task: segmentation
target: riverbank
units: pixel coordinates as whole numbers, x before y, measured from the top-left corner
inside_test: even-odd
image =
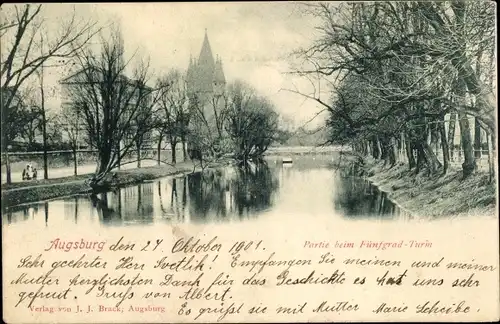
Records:
[[[21,204],[52,199],[67,196],[90,193],[91,189],[86,181],[91,178],[93,174],[86,174],[84,175],[72,176],[52,179],[31,181],[18,182],[7,185],[2,183],[2,208],[15,206]],[[164,177],[201,171],[201,168],[190,161],[177,163],[176,165],[165,164],[157,166],[115,171],[108,174],[104,182],[107,188],[119,187],[129,185],[137,184]],[[212,168],[227,164],[230,161],[221,161],[216,164],[209,165]]]
[[[364,173],[372,183],[388,194],[389,198],[407,210],[416,217],[423,218],[428,218],[474,216],[494,216],[496,212],[496,190],[495,181],[489,182],[489,174],[479,172],[463,180],[461,171],[451,170],[445,175],[430,177],[420,174],[415,176],[413,171],[408,170],[408,166],[400,164],[390,168],[379,161],[372,159],[365,159]]]

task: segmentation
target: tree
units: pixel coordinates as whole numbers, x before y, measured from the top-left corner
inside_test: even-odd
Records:
[[[228,87],[228,101],[227,120],[225,124],[225,128],[233,145],[235,158],[245,164],[248,160],[261,157],[272,142],[276,139],[278,128],[278,117],[271,102],[265,98],[256,95],[254,90],[249,86],[240,82],[236,82]]]
[[[141,62],[132,69],[133,78],[126,77],[125,73],[129,63],[124,61],[124,50],[122,38],[119,29],[112,29],[111,37],[107,38],[101,34],[102,47],[99,53],[89,47],[77,53],[78,73],[60,82],[66,87],[74,107],[78,109],[81,116],[87,139],[92,146],[97,150],[98,159],[95,173],[89,184],[93,187],[101,185],[104,178],[112,169],[120,165],[120,162],[136,144],[139,139],[149,127],[148,115],[143,112],[156,103],[158,91],[147,85],[149,75],[147,63]]]
[[[226,111],[228,103],[226,95],[222,94],[213,94],[207,98],[202,98],[197,94],[190,94],[189,102],[190,122],[188,130],[188,138],[189,144],[188,153],[192,160],[198,160],[203,170],[211,164],[215,163],[231,152],[231,147],[226,133],[224,129],[226,118]]]
[[[21,129],[19,136],[21,138],[27,143],[27,151],[36,150],[36,137],[42,133],[42,125],[43,123],[42,110],[37,101],[37,97],[32,95],[32,89],[28,89],[25,94],[23,100],[26,106],[23,111],[11,112],[12,116],[17,119],[13,121],[17,126],[12,126]],[[12,127],[11,125],[6,127]]]
[[[56,117],[55,124],[60,131],[65,133],[69,145],[73,153],[73,159],[74,175],[76,176],[78,173],[78,160],[77,151],[79,147],[80,133],[80,129],[82,125],[80,119],[79,110],[71,107],[64,107],[62,112]]]
[[[86,45],[96,32],[96,24],[91,21],[77,20],[75,9],[72,15],[60,23],[61,32],[48,32],[45,28],[45,23],[43,19],[43,5],[38,5],[24,4],[26,5],[3,6],[1,10],[0,35],[2,39],[1,74],[1,88],[10,90],[5,92],[2,101],[2,106],[10,107],[12,102],[25,82],[46,63],[57,64],[63,64],[65,59],[71,57]],[[45,46],[38,42],[41,38],[45,40]]]
[[[136,113],[133,118],[128,132],[125,138],[127,139],[131,139],[135,145],[137,156],[137,167],[140,168],[141,166],[141,151],[147,143],[151,140],[153,127],[154,127],[153,108],[152,102],[153,98],[151,96],[147,96],[139,102],[139,106]]]
[[[490,58],[494,52],[494,6],[486,2],[474,3],[459,1],[445,2],[395,2],[353,3],[332,4],[326,3],[305,4],[305,12],[319,18],[321,24],[318,28],[320,34],[310,47],[297,50],[295,54],[305,63],[296,68],[298,74],[310,79],[315,91],[312,95],[297,90],[291,90],[323,105],[331,115],[329,125],[332,130],[332,140],[347,141],[363,152],[369,146],[374,157],[380,156],[394,166],[394,149],[405,147],[411,169],[414,165],[417,173],[424,165],[432,174],[441,169],[447,171],[449,156],[449,141],[454,132],[455,115],[458,118],[465,160],[462,167],[464,178],[475,170],[472,142],[468,117],[473,116],[489,134],[494,130],[493,97],[494,89],[481,80],[491,80],[492,62]],[[334,93],[330,101],[320,97],[322,88]],[[443,164],[439,161],[435,151],[440,141],[443,154]],[[448,139],[444,127],[446,114],[451,114]]]
[[[159,98],[158,105],[158,109],[156,113],[156,122],[159,133],[159,146],[164,135],[168,139],[172,153],[172,163],[177,163],[176,154],[177,144],[181,141],[184,150],[184,145],[186,137],[188,133],[188,128],[190,117],[188,92],[187,92],[185,76],[176,70],[171,70],[158,81],[159,87],[165,89]]]
[[[11,174],[9,157],[8,152],[11,148],[14,141],[17,137],[23,136],[27,125],[31,125],[32,121],[37,119],[38,115],[34,116],[30,108],[26,103],[25,98],[18,93],[17,95],[13,95],[9,92],[13,90],[9,88],[0,88],[0,101],[2,102],[1,109],[2,118],[1,119],[1,145],[2,153],[5,154],[3,158],[6,164],[6,180],[7,184],[11,184]],[[14,98],[11,100],[9,105],[3,105],[4,99],[11,96]]]
[[[65,59],[72,56],[89,41],[96,32],[95,28],[96,24],[91,21],[77,20],[75,12],[60,23],[60,32],[51,31],[50,33],[46,30],[43,18],[43,5],[36,5],[26,4],[24,5],[4,5],[0,10],[0,36],[2,40],[2,45],[0,71],[2,97],[1,103],[2,121],[12,119],[8,114],[13,111],[13,107],[19,106],[16,101],[28,80],[39,71],[44,64],[65,64]],[[5,148],[11,145],[12,133],[2,137]],[[45,131],[46,121],[43,117],[45,115],[43,109],[42,114],[42,127]],[[45,165],[44,177],[47,178],[46,159],[46,152],[44,156]],[[7,173],[8,182],[10,182],[10,169]],[[47,40],[44,47],[39,40]],[[46,132],[43,133],[46,145]],[[2,134],[6,129],[2,127]]]
[[[259,160],[273,141],[278,139],[280,135],[278,126],[279,118],[272,103],[264,97],[258,95],[252,87],[242,81],[236,81],[228,86],[223,92],[215,93],[204,101],[194,95],[190,97],[191,124],[189,130],[189,139],[191,147],[191,154],[196,153],[195,158],[200,161],[202,168],[225,157],[231,157],[242,164],[246,164],[251,160]]]

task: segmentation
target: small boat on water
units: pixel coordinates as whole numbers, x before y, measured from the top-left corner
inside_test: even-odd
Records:
[[[293,162],[292,158],[288,157],[284,157],[286,158],[282,158],[282,163],[284,164],[293,163]]]

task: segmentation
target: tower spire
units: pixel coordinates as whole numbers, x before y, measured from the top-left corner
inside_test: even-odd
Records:
[[[210,65],[211,67],[215,63],[210,44],[208,38],[207,29],[205,29],[205,35],[204,39],[200,53],[199,59],[198,60],[199,64]]]

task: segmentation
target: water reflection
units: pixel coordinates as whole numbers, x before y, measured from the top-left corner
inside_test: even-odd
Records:
[[[265,163],[257,165],[253,165],[243,168],[229,168],[217,170],[209,170],[208,172],[193,174],[185,178],[188,182],[188,189],[190,202],[189,207],[189,212],[193,220],[203,221],[210,219],[242,218],[256,216],[259,212],[267,209],[272,206],[272,195],[278,188],[279,182],[276,176]]]
[[[267,164],[252,165],[246,168],[229,167],[173,178],[166,178],[148,183],[117,189],[106,193],[91,195],[82,195],[9,208],[4,213],[3,224],[31,224],[44,227],[56,225],[60,226],[62,222],[69,224],[100,226],[154,225],[156,223],[185,222],[221,222],[263,217],[271,210],[274,214],[329,215],[351,219],[357,219],[362,217],[393,218],[401,214],[400,210],[382,192],[362,179],[343,176],[328,167],[328,160],[318,161],[314,158],[299,158],[292,164],[283,164],[272,161]]]
[[[375,186],[368,181],[360,178],[352,177],[339,177],[338,193],[334,197],[334,206],[335,210],[340,211],[347,218],[371,217],[376,216],[383,219],[388,219],[401,218],[401,216],[409,216],[396,205],[387,197],[387,193],[381,191]]]

